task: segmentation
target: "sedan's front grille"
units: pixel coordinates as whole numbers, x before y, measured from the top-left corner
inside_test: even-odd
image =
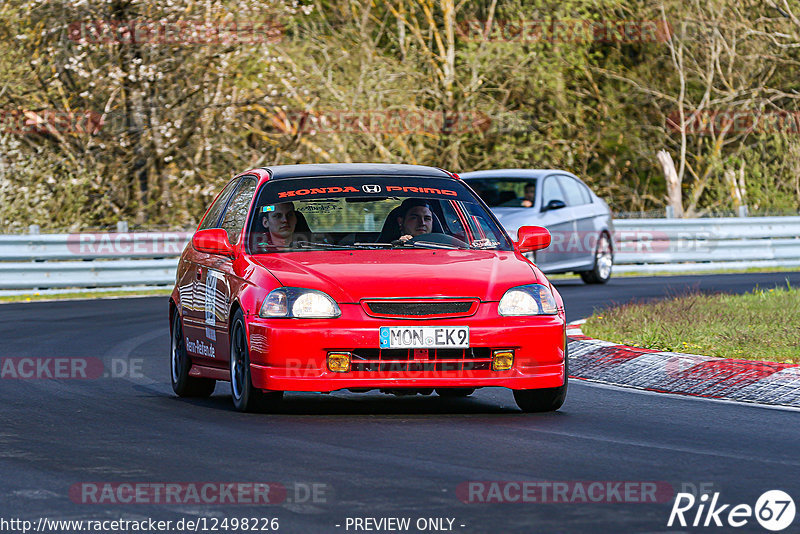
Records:
[[[473,314],[477,305],[477,300],[446,300],[412,301],[377,300],[364,302],[367,313],[372,316],[391,317],[417,317],[422,318],[464,316]]]
[[[351,352],[351,371],[392,372],[417,371],[456,371],[491,370],[492,361],[490,348],[477,347],[465,349],[357,349]]]

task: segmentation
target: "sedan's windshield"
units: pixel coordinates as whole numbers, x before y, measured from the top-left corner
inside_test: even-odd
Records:
[[[481,178],[469,179],[467,182],[485,202],[489,207],[532,207],[535,197],[537,182],[536,178],[512,178],[498,177],[496,178]]]
[[[257,195],[248,226],[247,245],[252,254],[312,250],[369,249],[379,250],[400,249],[484,249],[511,250],[511,244],[504,232],[464,185],[454,180],[416,177],[392,177],[361,176],[357,177],[319,177],[275,180],[265,183]]]

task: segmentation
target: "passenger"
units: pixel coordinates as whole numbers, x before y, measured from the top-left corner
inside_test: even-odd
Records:
[[[433,226],[433,213],[428,202],[421,199],[407,199],[401,204],[397,219],[400,230],[400,235],[399,240],[405,242],[413,238],[422,234],[431,233]]]
[[[521,207],[533,207],[535,200],[535,183],[527,183],[524,188],[524,197],[521,203]]]
[[[292,202],[287,202],[261,208],[265,211],[262,220],[263,227],[267,230],[267,240],[268,244],[278,247],[289,247],[293,241],[295,229],[297,224],[297,216]]]

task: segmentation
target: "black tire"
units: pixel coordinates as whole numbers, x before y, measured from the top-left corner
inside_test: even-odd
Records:
[[[182,332],[182,323],[177,310],[173,316],[170,362],[171,368],[171,382],[173,390],[179,397],[209,397],[214,391],[216,383],[214,379],[192,377],[188,375],[191,367],[191,361],[186,350],[185,342]]]
[[[436,388],[436,392],[438,396],[448,398],[463,398],[469,396],[475,392],[475,388]]]
[[[514,398],[518,406],[522,411],[527,413],[546,412],[558,410],[563,404],[566,398],[568,383],[568,357],[565,346],[565,376],[564,383],[561,387],[526,390],[513,390]]]
[[[283,396],[283,392],[265,392],[253,386],[251,378],[249,351],[243,315],[241,310],[237,310],[232,321],[231,336],[230,364],[231,382],[231,391],[234,407],[240,412],[256,412],[263,413],[275,411],[279,406]]]
[[[591,271],[584,271],[579,273],[583,281],[588,284],[606,284],[610,278],[613,268],[613,249],[608,235],[604,231],[601,235],[598,241],[594,257],[594,265]]]

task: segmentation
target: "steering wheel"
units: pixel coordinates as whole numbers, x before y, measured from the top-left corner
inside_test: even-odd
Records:
[[[441,233],[425,233],[414,237],[406,242],[412,245],[417,242],[428,242],[456,246],[460,248],[470,249],[469,245],[465,242],[447,234]]]

